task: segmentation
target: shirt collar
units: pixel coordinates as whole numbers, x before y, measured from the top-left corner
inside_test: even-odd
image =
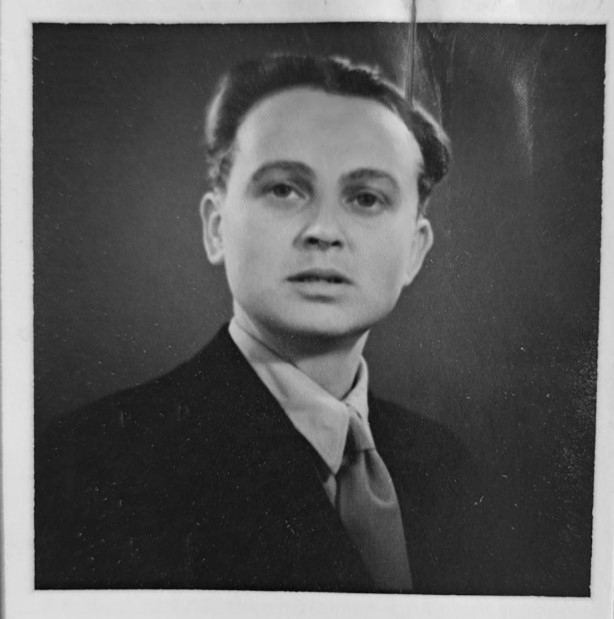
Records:
[[[229,332],[232,339],[262,381],[278,402],[294,426],[316,450],[335,476],[341,466],[349,423],[349,407],[355,410],[368,427],[368,371],[366,361],[361,357],[354,385],[343,401],[335,398],[295,366],[272,350],[245,329],[233,318],[229,326]]]

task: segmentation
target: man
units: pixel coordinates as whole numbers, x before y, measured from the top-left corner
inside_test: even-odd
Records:
[[[474,473],[465,450],[450,433],[425,418],[375,398],[368,391],[368,371],[362,353],[370,328],[390,313],[403,289],[413,282],[434,239],[424,211],[432,188],[446,173],[450,155],[444,134],[434,121],[374,71],[332,58],[273,56],[240,65],[222,79],[207,113],[206,137],[209,189],[201,204],[205,250],[212,264],[224,264],[233,300],[234,318],[195,358],[153,382],[109,397],[60,421],[36,452],[36,583],[39,588],[122,587],[171,587],[451,593],[490,592],[487,536],[475,534],[483,505],[470,488]]]

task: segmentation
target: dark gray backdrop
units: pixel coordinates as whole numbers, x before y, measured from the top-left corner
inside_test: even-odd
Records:
[[[437,241],[421,274],[386,323],[373,330],[367,351],[375,391],[438,420],[455,430],[484,462],[493,480],[485,500],[505,501],[525,540],[527,591],[538,594],[587,595],[589,587],[598,312],[605,27],[594,26],[420,25],[416,92],[442,121],[453,139],[453,171],[433,199],[431,215]],[[40,432],[52,417],[100,396],[156,376],[196,352],[229,316],[230,302],[222,271],[209,267],[203,254],[197,205],[204,186],[200,133],[204,106],[219,72],[244,57],[277,50],[344,54],[358,61],[376,61],[401,82],[407,53],[407,26],[392,24],[104,26],[39,24],[34,26],[34,296],[36,429]]]

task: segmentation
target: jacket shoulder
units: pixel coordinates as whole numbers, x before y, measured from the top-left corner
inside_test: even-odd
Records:
[[[85,443],[86,439],[104,441],[128,440],[145,442],[159,435],[167,442],[191,422],[200,425],[206,421],[207,405],[227,397],[231,373],[227,369],[227,357],[233,353],[222,329],[215,338],[193,357],[165,374],[139,385],[116,392],[60,416],[52,422],[41,438],[41,448],[60,440],[70,440],[75,433],[81,438],[80,443]],[[194,420],[194,404],[198,409],[198,421]]]
[[[189,567],[179,563],[193,497],[189,491],[204,470],[215,471],[214,463],[224,443],[225,425],[214,421],[228,396],[227,378],[223,376],[228,356],[234,354],[223,336],[219,335],[193,358],[166,374],[149,382],[105,397],[54,420],[35,444],[36,587],[78,587],[85,583],[117,587],[129,580],[126,574],[136,574],[151,586],[186,580],[183,573]]]
[[[390,445],[390,449],[405,454],[416,462],[433,466],[439,464],[459,468],[471,468],[474,458],[461,439],[456,436],[449,428],[435,420],[395,403],[370,395],[370,418],[374,433],[381,434],[381,440]]]
[[[409,545],[413,539],[412,557],[421,570],[416,570],[415,583],[417,590],[426,593],[485,594],[496,595],[523,592],[520,546],[523,542],[515,528],[510,507],[499,499],[484,463],[467,449],[463,442],[442,424],[395,404],[374,398],[375,424],[387,457],[382,454],[395,481],[401,503],[406,506]]]

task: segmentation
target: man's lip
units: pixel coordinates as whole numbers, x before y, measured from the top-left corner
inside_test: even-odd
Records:
[[[316,268],[314,269],[309,269],[293,274],[287,278],[289,281],[302,283],[312,281],[318,281],[322,280],[334,284],[352,284],[351,280],[341,272],[334,269],[322,269]]]

